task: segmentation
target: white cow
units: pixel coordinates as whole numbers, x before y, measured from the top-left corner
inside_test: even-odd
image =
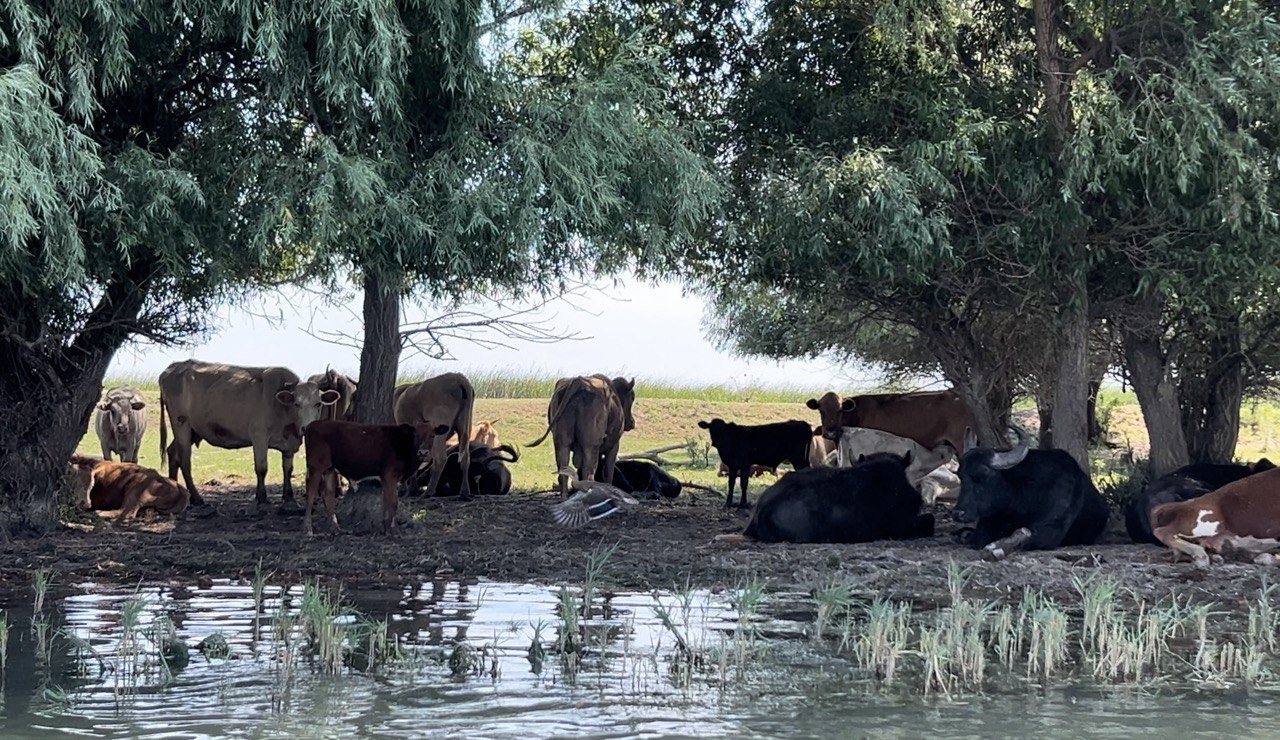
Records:
[[[137,463],[138,453],[147,424],[144,409],[146,405],[137,389],[127,386],[109,389],[99,404],[95,419],[95,431],[100,441],[103,458],[111,462],[113,453],[118,453],[123,462]]]
[[[923,485],[927,476],[956,456],[955,450],[948,444],[941,444],[931,450],[912,440],[878,430],[858,427],[842,427],[838,445],[838,464],[842,467],[849,467],[855,464],[861,457],[877,453],[889,453],[901,456],[910,453],[912,461],[906,470],[907,479],[911,485],[924,493]],[[936,486],[927,486],[931,494],[937,495]]]

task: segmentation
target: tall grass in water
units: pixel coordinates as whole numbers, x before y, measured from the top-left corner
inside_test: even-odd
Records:
[[[340,605],[338,597],[333,597],[315,581],[305,585],[300,607],[301,627],[321,671],[330,674],[339,673],[343,667],[345,651],[344,646],[347,633],[346,625],[350,620]]]
[[[0,685],[2,683],[7,674],[7,665],[9,634],[8,611],[0,611]]]
[[[593,612],[593,604],[605,569],[618,547],[618,543],[612,545],[598,547],[588,556],[581,600],[584,619],[591,620]]]
[[[52,576],[50,571],[42,569],[34,572],[34,590],[33,613],[37,618],[42,614],[47,594],[52,582]]]

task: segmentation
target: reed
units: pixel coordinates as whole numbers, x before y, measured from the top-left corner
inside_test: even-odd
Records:
[[[305,584],[300,606],[301,626],[321,673],[338,674],[344,665],[345,645],[347,634],[346,624],[354,620],[340,607],[340,597],[331,595],[315,581]]]
[[[846,580],[837,579],[833,577],[826,585],[815,590],[813,595],[816,605],[816,615],[811,638],[815,640],[822,640],[826,635],[828,626],[834,623],[836,616],[846,612],[853,603],[854,591],[853,586]]]
[[[49,570],[42,569],[35,571],[33,576],[34,582],[34,594],[33,611],[34,615],[38,616],[42,614],[47,594],[52,583],[52,575]]]
[[[9,623],[7,611],[0,611],[0,681],[2,683],[7,674],[7,665],[9,638]]]

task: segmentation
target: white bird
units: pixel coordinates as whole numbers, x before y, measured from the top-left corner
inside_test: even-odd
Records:
[[[603,518],[619,511],[626,505],[634,505],[639,502],[615,486],[597,481],[580,481],[573,469],[566,467],[557,472],[567,477],[571,488],[576,492],[564,501],[550,507],[553,518],[560,525],[570,527],[579,527],[592,520]]]

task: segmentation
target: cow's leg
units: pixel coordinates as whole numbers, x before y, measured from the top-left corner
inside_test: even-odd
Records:
[[[729,465],[727,474],[728,482],[728,488],[725,508],[728,509],[732,506],[734,490],[735,484],[739,477],[739,471],[735,468]]]
[[[562,470],[570,465],[571,451],[569,442],[558,438],[554,440],[556,466],[558,471]],[[568,477],[562,474],[558,474],[558,485],[562,499],[567,497],[568,493]]]
[[[463,444],[459,461],[460,463],[462,477],[461,500],[472,500],[470,472],[471,456],[471,447],[469,442]]]
[[[151,502],[150,497],[146,497],[138,491],[134,490],[129,492],[126,496],[123,507],[115,522],[124,524],[132,522],[138,514],[141,508]]]
[[[740,495],[738,508],[748,508],[748,483],[750,476],[750,465],[740,471]]]
[[[339,485],[339,476],[336,471],[332,471],[325,479],[324,484],[324,502],[327,515],[329,519],[332,532],[335,534],[341,533],[342,531],[336,516],[336,496]]]
[[[1023,549],[1033,538],[1032,530],[1023,526],[1006,537],[991,542],[984,547],[981,554],[984,559],[995,561],[1001,560],[1009,554]]]
[[[600,480],[606,483],[612,484],[619,450],[619,445],[616,441],[611,444],[607,444],[603,456],[603,466],[600,472]]]
[[[265,481],[268,470],[268,456],[269,450],[265,443],[258,443],[253,444],[254,468],[257,482],[255,499],[258,512],[264,511],[268,503],[265,486]]]
[[[582,458],[582,467],[581,480],[602,480],[599,476],[597,470],[599,466],[600,456],[600,445],[584,445],[581,452]]]
[[[171,480],[177,480],[179,469],[190,495],[189,499],[191,506],[201,506],[205,503],[194,485],[192,471],[192,438],[191,427],[184,425],[174,425],[174,440],[171,444],[168,451],[169,461],[169,476]]]
[[[304,518],[304,531],[309,538],[314,535],[312,517],[312,513],[315,499],[321,482],[322,474],[318,470],[309,467],[306,472],[305,484],[306,488],[306,500]]]
[[[1205,549],[1197,544],[1185,539],[1176,531],[1176,527],[1158,527],[1153,532],[1154,536],[1173,551],[1173,561],[1177,562],[1180,554],[1185,554],[1191,558],[1195,566],[1200,569],[1208,568],[1210,559]]]
[[[295,453],[288,453],[281,451],[281,457],[283,482],[281,508],[285,508],[292,504],[296,511],[296,504],[295,495],[292,486],[292,477],[294,466],[294,459]]]
[[[393,473],[382,476],[383,504],[383,528],[384,534],[389,534],[394,527],[398,505],[398,494],[399,476]]]
[[[103,459],[107,461],[112,461],[112,454],[111,445],[106,439],[101,439],[100,441]]]
[[[431,461],[431,469],[425,496],[430,497],[434,496],[447,461],[448,435],[436,435],[433,441],[430,453]]]

